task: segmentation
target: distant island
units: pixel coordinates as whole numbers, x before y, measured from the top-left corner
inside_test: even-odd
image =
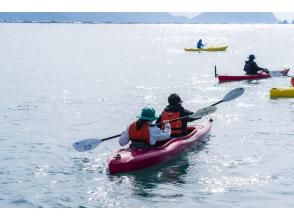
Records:
[[[164,12],[85,12],[75,13],[41,12],[32,13],[30,12],[0,12],[0,22],[15,23],[103,23],[126,24],[136,24],[140,23],[147,24],[161,24],[165,23],[182,24],[195,24],[199,23],[210,24],[225,24],[229,23],[236,24],[273,24],[282,23],[277,19],[273,13],[269,12],[212,12],[200,13],[199,15],[192,18],[188,18],[184,16],[175,16],[170,13]]]

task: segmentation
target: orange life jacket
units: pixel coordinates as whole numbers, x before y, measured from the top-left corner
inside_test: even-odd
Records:
[[[149,144],[150,144],[150,138],[149,125],[148,123],[144,123],[142,128],[138,130],[137,130],[136,126],[136,122],[133,122],[129,127],[128,131],[129,133],[129,137],[131,141],[139,142],[143,142]]]
[[[182,120],[178,120],[170,123],[171,127],[171,134],[182,134],[183,132],[183,125]],[[164,111],[161,116],[161,120],[162,122],[166,120],[172,120],[180,117],[180,112],[170,112]],[[164,125],[162,127],[164,130]]]

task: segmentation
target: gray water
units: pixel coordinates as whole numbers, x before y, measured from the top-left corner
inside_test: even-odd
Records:
[[[294,99],[269,99],[269,90],[273,87],[288,87],[290,78],[273,78],[256,82],[238,82],[218,84],[214,76],[214,64],[219,73],[242,75],[244,62],[250,53],[256,54],[258,64],[271,70],[281,69],[286,66],[294,69],[294,28],[289,25],[122,25],[54,24],[0,24],[0,98],[0,207],[294,207],[294,169],[293,165],[294,151],[293,145],[294,129]],[[245,87],[246,93],[235,101],[219,104],[217,112],[196,122],[203,125],[211,117],[214,121],[210,135],[206,142],[172,161],[140,172],[111,176],[107,170],[107,157],[119,147],[117,138],[104,142],[91,152],[79,153],[72,148],[72,143],[83,138],[101,138],[119,134],[140,112],[143,106],[154,107],[158,114],[166,106],[168,94],[176,92],[182,97],[184,107],[193,111],[221,100],[226,93],[237,87]],[[229,44],[228,51],[213,53],[189,53],[184,51],[183,47],[193,47],[199,37],[212,44]]]

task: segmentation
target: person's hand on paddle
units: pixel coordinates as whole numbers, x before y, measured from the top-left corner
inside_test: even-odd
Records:
[[[166,126],[169,126],[170,128],[170,124],[169,120],[165,120],[164,122],[163,120],[163,124]]]
[[[263,69],[264,72],[269,74],[269,70],[266,68]]]
[[[165,133],[166,132],[170,134],[171,134],[171,126],[169,121],[168,120],[164,120],[166,121],[163,121]]]

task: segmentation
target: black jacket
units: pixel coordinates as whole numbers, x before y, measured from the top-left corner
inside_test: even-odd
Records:
[[[246,74],[252,75],[256,75],[259,70],[263,70],[264,69],[260,67],[252,60],[247,60],[249,61],[245,61],[244,72],[245,70]]]
[[[190,111],[185,109],[180,105],[168,105],[164,110],[164,111],[169,112],[180,112],[180,117],[191,115],[194,113]],[[190,122],[194,121],[196,119],[189,118],[185,118],[187,119],[182,119],[182,124],[183,132],[184,136],[187,132],[187,123]],[[161,123],[161,114],[157,120],[156,123]]]

